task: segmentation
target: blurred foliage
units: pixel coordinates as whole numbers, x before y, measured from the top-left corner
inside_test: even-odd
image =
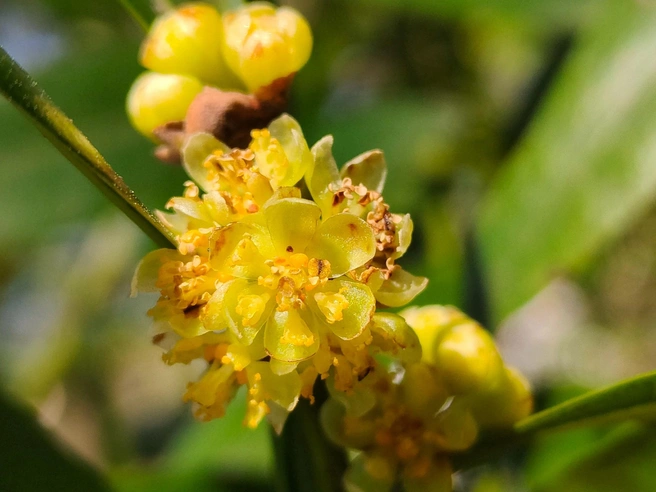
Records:
[[[19,405],[5,394],[0,392],[0,434],[3,444],[0,456],[0,489],[8,491],[19,490],[42,490],[46,489],[54,491],[83,490],[103,491],[109,489],[101,477],[79,458],[62,450],[36,421],[29,411]]]
[[[526,301],[559,272],[583,270],[593,260],[601,245],[625,231],[630,220],[645,211],[656,195],[656,172],[653,163],[656,122],[651,116],[656,108],[656,63],[652,55],[656,44],[656,32],[653,28],[656,14],[629,3],[618,3],[593,24],[581,39],[525,137],[515,150],[508,164],[496,179],[481,208],[480,237],[497,320]]]
[[[291,3],[309,18],[315,33],[314,56],[295,82],[290,111],[299,119],[310,142],[332,132],[339,164],[375,146],[385,151],[389,169],[386,196],[394,212],[412,212],[415,225],[414,242],[404,261],[409,271],[431,277],[431,284],[417,302],[464,304],[481,319],[492,315],[496,326],[555,278],[565,276],[584,287],[600,327],[589,328],[592,334],[614,333],[631,347],[613,361],[617,367],[635,358],[654,361],[656,311],[648,303],[656,248],[654,229],[656,103],[655,8],[650,2],[499,0],[405,0],[296,0]],[[273,454],[266,428],[251,432],[241,426],[243,399],[232,406],[226,419],[206,424],[195,423],[179,400],[188,376],[197,368],[165,368],[156,348],[148,346],[148,321],[143,314],[153,299],[127,300],[130,274],[140,255],[153,247],[8,104],[0,100],[0,208],[0,381],[18,399],[31,401],[58,436],[105,473],[116,490],[272,490]],[[94,144],[149,208],[160,208],[183,188],[184,172],[154,161],[151,144],[130,128],[123,110],[125,94],[141,69],[135,60],[142,31],[117,1],[7,0],[0,5],[0,21],[28,18],[27,33],[38,48],[13,53],[22,64],[36,66],[35,79]],[[542,439],[522,449],[518,457],[488,467],[488,481],[476,490],[653,490],[653,429],[643,424],[576,430]],[[6,419],[3,399],[0,437],[13,435],[29,453],[17,454],[15,481],[6,486],[0,473],[0,490],[35,490],[39,475],[25,470],[52,470],[48,487],[70,490],[97,477],[46,440],[36,422],[19,408]],[[539,390],[538,408],[553,404],[562,385],[576,384],[576,374],[565,373]],[[38,34],[47,31],[63,44],[62,57],[37,64],[37,51],[53,40]],[[594,344],[581,346],[581,357],[595,357]],[[12,45],[5,32],[0,26],[0,44]]]

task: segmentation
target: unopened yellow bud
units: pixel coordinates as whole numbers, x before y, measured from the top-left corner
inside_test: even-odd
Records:
[[[533,411],[533,399],[528,381],[517,371],[511,368],[505,368],[501,384],[492,390],[473,396],[471,403],[472,411],[479,425],[490,428],[507,427],[528,416]]]
[[[202,83],[193,77],[180,75],[152,73],[147,71],[136,79],[128,93],[126,107],[128,115],[132,124],[139,132],[153,140],[153,129],[170,122],[184,120],[188,108],[194,98],[202,89]]]
[[[223,58],[222,50],[223,26],[220,14],[213,6],[202,3],[191,3],[182,5],[156,19],[142,45],[140,55],[140,60],[143,66],[151,70],[163,73],[176,73],[195,77],[207,83],[224,87],[234,86],[235,76],[230,71]]]
[[[399,313],[406,321],[409,326],[412,327],[420,341],[422,348],[422,360],[430,364],[435,364],[438,344],[447,329],[457,324],[470,321],[470,319],[460,311],[452,306],[432,305],[420,307],[410,307],[405,309]]]
[[[442,382],[438,377],[435,370],[427,364],[419,363],[409,365],[406,369],[402,384],[404,403],[411,409],[414,414],[423,418],[431,418],[436,415],[447,399],[448,393]]]
[[[294,9],[287,7],[276,8],[266,3],[253,3],[227,13],[223,16],[224,34],[223,52],[228,65],[242,80],[250,91],[254,92],[258,89],[269,85],[275,80],[296,73],[308,60],[312,46],[312,34],[306,20]]]
[[[501,376],[503,368],[503,363],[492,339],[487,332],[474,322],[453,326],[441,339],[436,352],[435,363],[450,390],[457,394],[462,394],[494,387],[498,382]]]

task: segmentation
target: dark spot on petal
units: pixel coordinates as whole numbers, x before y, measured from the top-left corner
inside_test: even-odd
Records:
[[[354,223],[352,222],[348,224],[348,226],[352,233],[355,233],[357,230],[357,225]]]
[[[198,315],[201,307],[200,305],[194,305],[188,307],[183,310],[183,314],[184,313],[186,318],[195,317]]]
[[[292,246],[290,244],[288,247],[287,245],[286,251],[290,253],[292,253],[294,251]]]
[[[156,334],[152,339],[153,344],[158,344],[164,339],[166,334],[164,333],[159,333],[161,334]]]

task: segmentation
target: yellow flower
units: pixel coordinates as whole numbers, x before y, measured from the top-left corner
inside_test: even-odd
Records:
[[[328,400],[321,409],[322,423],[329,436],[338,444],[362,451],[351,463],[345,477],[347,490],[376,491],[390,490],[399,478],[403,479],[404,489],[413,490],[451,490],[451,471],[446,452],[452,450],[460,450],[470,446],[476,438],[477,427],[470,412],[463,408],[461,402],[449,398],[435,373],[424,364],[415,364],[408,367],[412,374],[394,365],[387,369],[378,364],[360,384],[371,392],[371,400],[367,406],[362,404],[362,395],[345,395]]]
[[[345,479],[348,490],[372,491],[390,490],[397,480],[403,480],[404,490],[451,490],[449,453],[467,450],[475,441],[480,428],[507,428],[529,414],[532,408],[530,389],[520,374],[504,365],[491,340],[484,330],[454,307],[427,306],[422,308],[409,308],[402,313],[415,330],[424,347],[423,361],[404,360],[381,363],[374,366],[351,393],[342,393],[331,390],[331,397],[321,409],[322,424],[330,438],[339,444],[362,452],[351,463]],[[483,368],[490,373],[484,375]]]
[[[401,215],[391,213],[382,196],[387,170],[382,151],[375,150],[364,153],[347,162],[339,172],[332,151],[333,138],[328,135],[315,144],[312,149],[314,163],[306,172],[305,181],[315,202],[320,206],[324,219],[338,213],[348,213],[358,216],[367,222],[374,232],[376,243],[376,253],[373,261],[364,268],[352,273],[353,277],[365,283],[370,287],[379,303],[391,307],[399,307],[408,303],[426,287],[428,280],[423,277],[417,277],[403,270],[395,261],[405,253],[410,245],[413,225],[409,214]]]
[[[265,415],[279,430],[300,396],[313,400],[312,388],[317,377],[327,378],[331,393],[344,395],[367,411],[375,401],[374,394],[359,383],[376,364],[376,356],[392,357],[404,363],[415,363],[421,359],[421,346],[415,333],[399,315],[376,312],[376,305],[396,281],[397,267],[377,284],[363,281],[363,272],[381,269],[381,250],[386,261],[395,259],[390,248],[383,248],[372,210],[382,203],[378,195],[362,192],[378,204],[361,202],[360,207],[323,209],[318,203],[301,198],[301,189],[293,186],[309,172],[318,172],[316,145],[312,154],[296,121],[284,114],[265,129],[254,131],[249,149],[230,149],[207,133],[190,136],[182,151],[184,167],[195,182],[187,181],[184,196],[171,198],[166,206],[171,213],[160,213],[161,220],[176,234],[178,250],[157,250],[143,258],[134,277],[133,291],[159,292],[160,298],[149,312],[157,331],[156,342],[164,347],[166,363],[187,363],[195,359],[205,359],[209,368],[198,381],[190,384],[184,398],[194,403],[196,415],[203,420],[220,417],[239,386],[246,385],[250,394],[246,423],[255,426]],[[370,176],[369,169],[379,167],[380,161],[362,158],[347,166],[349,176]]]
[[[362,220],[348,214],[339,214],[320,224],[320,208],[313,202],[296,197],[272,199],[263,209],[261,214],[252,215],[249,221],[234,223],[218,231],[215,242],[220,248],[212,251],[212,266],[224,274],[235,278],[220,286],[225,289],[225,296],[210,301],[210,306],[220,303],[223,308],[226,323],[238,339],[247,345],[253,342],[263,328],[265,350],[276,361],[296,363],[309,358],[318,351],[321,337],[330,333],[344,340],[350,340],[360,335],[371,320],[375,307],[375,300],[367,286],[344,277],[345,273],[364,264],[372,258],[374,253],[374,238],[370,227]]]

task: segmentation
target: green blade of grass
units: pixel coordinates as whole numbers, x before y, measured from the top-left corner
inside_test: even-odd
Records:
[[[99,152],[73,123],[50,99],[23,68],[17,63],[0,46],[0,92],[31,121],[48,140],[97,188],[132,221],[139,227],[160,247],[170,247],[176,244],[174,236],[141,202],[118,174],[112,169]]]

